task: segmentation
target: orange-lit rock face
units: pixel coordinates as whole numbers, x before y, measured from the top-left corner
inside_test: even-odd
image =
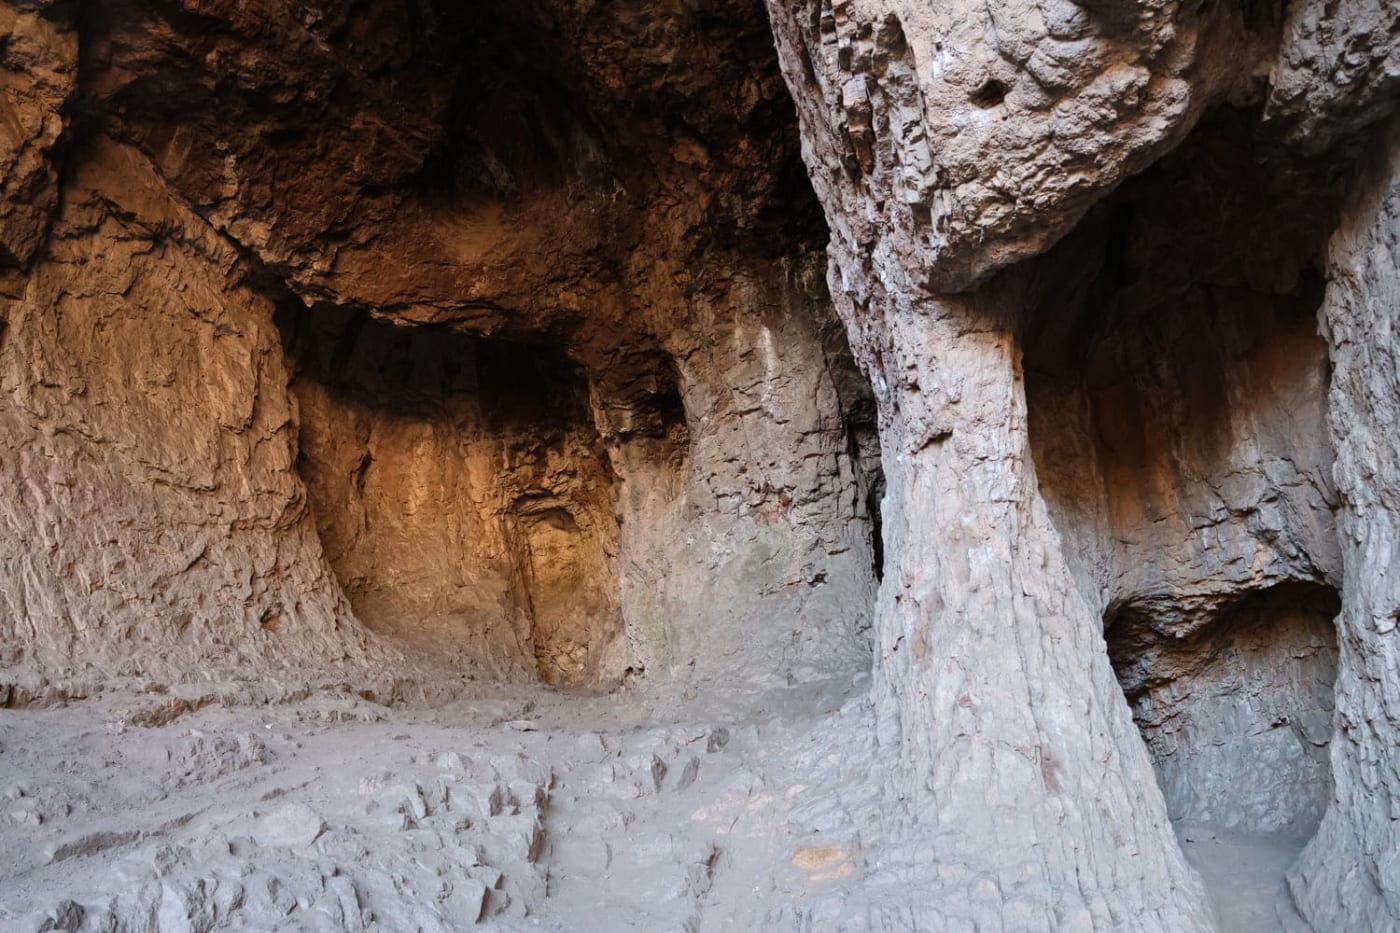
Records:
[[[766,0],[0,0],[0,706],[121,693],[2,734],[1,795],[0,919],[38,929],[313,926],[460,929],[479,921],[573,928],[1211,930],[1210,894],[1269,890],[1196,872],[1171,820],[1263,834],[1283,854],[1268,910],[1301,910],[1319,930],[1400,927],[1400,667],[1400,492],[1396,92],[1400,4],[1325,0]]]
[[[401,638],[423,653],[501,678],[538,677],[560,687],[615,682],[625,663],[618,569],[618,511],[614,478],[589,408],[587,385],[575,366],[545,347],[460,336],[439,328],[406,327],[325,309],[285,326],[301,328],[290,342],[300,365],[292,388],[300,409],[299,466],[326,555],[360,620],[372,630]]]
[[[75,663],[62,647],[106,639],[113,594],[60,580],[68,566],[114,567],[155,582],[128,585],[117,603],[153,607],[155,622],[110,622],[163,643],[181,633],[235,668],[247,657],[368,662],[366,651],[407,651],[470,676],[609,687],[627,672],[663,678],[714,669],[797,682],[861,666],[875,577],[868,492],[879,482],[867,391],[855,373],[821,281],[823,231],[800,161],[791,106],[775,66],[766,20],[756,4],[652,11],[635,4],[21,4],[6,50],[40,77],[21,97],[1,260],[15,370],[18,447],[33,430],[77,439],[139,491],[140,529],[158,521],[187,486],[208,515],[120,546],[145,552],[117,561],[102,541],[65,533],[64,550],[17,588],[14,655],[37,662]],[[122,439],[84,426],[84,404],[48,405],[47,395],[89,398],[105,422],[125,425]],[[133,670],[164,668],[164,652],[109,645]],[[47,340],[58,355],[37,373],[28,349]],[[201,595],[183,585],[183,565],[210,574]],[[63,506],[15,505],[26,524]],[[327,630],[326,645],[297,634],[303,626]],[[109,369],[123,391],[92,381]]]

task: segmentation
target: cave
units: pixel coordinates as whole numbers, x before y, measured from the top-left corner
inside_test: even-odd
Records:
[[[1328,349],[1316,325],[1323,294],[1325,242],[1337,208],[1330,178],[1309,175],[1259,141],[1259,113],[1224,107],[1206,117],[1175,152],[1100,203],[1073,233],[1040,261],[1041,301],[1028,319],[1025,358],[1030,434],[1040,487],[1065,543],[1079,592],[1102,619],[1110,661],[1147,747],[1167,808],[1192,860],[1204,866],[1223,923],[1253,927],[1233,911],[1228,888],[1242,866],[1294,857],[1315,832],[1333,795],[1329,749],[1333,732],[1341,558],[1337,548],[1332,447],[1328,438]]]
[[[1131,605],[1120,606],[1107,622],[1110,656],[1156,766],[1170,816],[1178,824],[1201,824],[1246,835],[1278,835],[1298,848],[1314,834],[1332,793],[1328,747],[1331,740],[1337,658],[1335,619],[1340,607],[1336,591],[1322,584],[1283,583],[1220,607],[1185,633],[1155,623],[1151,612],[1139,617]]]
[[[1400,108],[1400,6],[1368,0],[1000,4],[895,0],[329,0],[313,3],[0,0],[0,926],[28,931],[318,929],[1032,930],[1179,933],[1400,928],[1400,679],[1395,642],[1400,610]]]
[[[596,686],[617,681],[623,626],[619,598],[617,501],[611,466],[590,410],[588,382],[576,365],[548,343],[477,337],[440,328],[408,328],[355,311],[326,308],[282,318],[287,349],[296,366],[291,388],[299,407],[298,466],[327,558],[361,623],[413,647],[420,654],[484,676],[509,679],[531,674],[556,687]],[[685,425],[672,386],[657,415]]]

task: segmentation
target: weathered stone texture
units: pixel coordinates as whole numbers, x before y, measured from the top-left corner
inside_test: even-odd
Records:
[[[1396,332],[1400,295],[1400,138],[1392,129],[1381,156],[1329,244],[1329,285],[1321,316],[1333,366],[1329,402],[1329,424],[1337,455],[1334,475],[1341,502],[1337,521],[1344,566],[1341,612],[1336,620],[1340,653],[1336,695],[1337,715],[1332,746],[1333,799],[1321,826],[1292,873],[1293,892],[1307,918],[1321,930],[1382,929],[1400,923],[1400,755],[1400,644],[1395,633],[1400,622],[1400,336]]]
[[[1323,152],[1334,141],[1389,115],[1400,98],[1400,8],[1386,0],[1356,0],[1346,3],[1329,3],[1324,0],[1307,0],[1289,5],[1283,40],[1273,72],[1268,101],[1268,117],[1287,126],[1295,144],[1314,152]]]
[[[588,406],[587,384],[567,361],[523,344],[479,340],[431,328],[406,328],[329,308],[308,316],[293,308],[286,323],[301,368],[292,386],[300,408],[299,467],[327,556],[360,621],[457,667],[507,679],[539,679],[570,686],[617,680],[625,661],[617,587],[618,528],[615,490]]]
[[[7,662],[35,665],[51,674],[94,672],[187,676],[208,668],[277,668],[366,656],[366,636],[354,624],[322,554],[293,465],[296,455],[295,418],[270,303],[246,286],[247,270],[233,249],[166,194],[144,158],[116,144],[99,144],[68,184],[49,248],[31,272],[21,296],[6,303],[0,362],[4,387],[5,534],[0,622]]]
[[[1093,212],[1073,235],[1036,264],[1044,294],[1024,333],[1032,438],[1039,476],[1057,524],[1071,546],[1071,564],[1086,596],[1111,626],[1119,615],[1134,615],[1160,630],[1185,633],[1227,601],[1289,581],[1338,584],[1341,564],[1333,523],[1332,452],[1326,437],[1327,350],[1315,323],[1323,282],[1321,251],[1330,214],[1330,192],[1253,139],[1254,117],[1229,110],[1203,123],[1182,148],[1124,186]]]
[[[65,126],[64,108],[69,102],[77,83],[78,37],[73,21],[73,4],[41,0],[0,4],[0,45],[5,61],[0,70],[0,275],[6,266],[28,266],[42,243],[58,199],[58,166],[55,150]]]
[[[1209,927],[1200,885],[1176,848],[1151,767],[1109,664],[1097,618],[1075,586],[1037,484],[1026,434],[1024,385],[1007,311],[1023,299],[1013,290],[974,302],[935,298],[916,308],[892,296],[888,305],[846,307],[852,316],[882,314],[889,331],[874,378],[893,384],[883,395],[881,428],[888,485],[884,524],[889,563],[876,614],[878,704],[885,719],[881,738],[899,745],[904,766],[894,785],[933,852],[918,893],[919,928],[951,928],[991,919],[1013,928],[1110,927],[1118,916],[1133,916],[1140,929],[1181,930]]]
[[[930,6],[877,0],[770,4],[782,65],[804,119],[804,137],[823,160],[811,173],[835,241],[863,262],[866,275],[881,263],[878,252],[896,253],[913,263],[911,283],[947,292],[969,288],[999,268],[1041,252],[1067,232],[1093,202],[1181,140],[1207,106],[1241,92],[1268,62],[1270,14],[1252,7],[1230,4],[1194,5],[1162,0],[1147,3],[1078,5],[1071,2],[955,3]]]
[[[1149,748],[1173,820],[1301,841],[1311,836],[1329,796],[1328,748],[1337,647],[1330,631],[1342,566],[1333,520],[1332,451],[1326,428],[1327,349],[1315,322],[1323,288],[1322,251],[1333,190],[1260,141],[1252,113],[1226,110],[1203,121],[1183,146],[1098,205],[1074,233],[1036,264],[1044,295],[1025,332],[1031,438],[1040,482],[1081,592],[1105,621],[1110,656]]]
[[[1297,905],[1317,930],[1400,927],[1400,335],[1400,136],[1382,130],[1400,96],[1400,6],[1380,0],[907,2],[903,0],[328,0],[0,0],[0,701],[22,704],[46,681],[78,694],[117,676],[177,697],[142,720],[185,714],[192,681],[235,679],[244,698],[278,695],[253,681],[342,683],[328,717],[361,715],[379,677],[430,690],[499,690],[475,712],[499,750],[514,733],[568,772],[567,793],[549,762],[400,749],[390,759],[419,782],[367,807],[298,803],[252,820],[173,813],[211,871],[145,847],[132,891],[59,904],[48,925],[289,917],[288,896],[343,926],[377,922],[455,928],[484,919],[572,919],[658,860],[662,909],[627,914],[686,928],[1206,931],[1209,898],[1173,832],[1172,819],[1310,843],[1290,877]],[[738,711],[736,773],[699,775],[729,728],[570,737],[587,717],[684,717],[689,709]],[[167,760],[228,772],[296,752],[291,739],[173,747]],[[266,850],[322,848],[284,865],[290,895],[250,872],[234,838]],[[57,796],[5,786],[17,826],[70,816]],[[144,838],[129,827],[53,841],[63,862]],[[781,717],[797,707],[824,726],[787,734]],[[382,859],[354,838],[383,830],[393,842]],[[656,835],[614,852],[638,818]],[[541,696],[557,734],[528,718]],[[364,760],[362,794],[386,790]]]
[[[1110,633],[1110,655],[1154,761],[1171,819],[1256,834],[1282,834],[1303,842],[1315,831],[1330,798],[1331,777],[1328,750],[1332,733],[1337,652],[1333,622],[1337,608],[1336,594],[1324,587],[1286,584],[1243,598],[1195,620],[1192,632],[1156,631],[1121,618]]]
[[[820,279],[819,212],[801,176],[791,116],[759,6],[736,4],[725,22],[691,11],[497,5],[473,15],[446,5],[403,3],[243,6],[112,2],[84,11],[81,44],[55,8],[14,7],[6,64],[37,77],[17,99],[36,128],[16,151],[34,177],[11,228],[33,252],[56,194],[53,152],[67,153],[73,189],[48,251],[7,309],[15,404],[33,413],[13,427],[15,449],[79,438],[133,460],[104,462],[105,478],[53,481],[97,499],[76,513],[30,501],[29,467],[13,460],[12,509],[18,527],[9,624],[26,630],[13,649],[44,667],[73,659],[72,629],[110,646],[176,678],[206,649],[234,667],[279,643],[291,658],[335,658],[374,642],[349,612],[432,663],[470,674],[604,687],[628,673],[697,678],[719,670],[774,683],[802,682],[863,665],[875,570],[865,489],[879,472],[850,442],[868,393],[853,374]],[[506,358],[484,396],[472,363],[451,348],[536,345],[539,371]],[[273,318],[289,344],[348,319],[370,322],[364,344],[332,333],[286,360]],[[240,620],[165,662],[165,648],[224,612]],[[20,554],[37,538],[59,549],[44,577],[27,576]],[[144,627],[111,610],[113,588],[134,606],[155,599],[160,618]],[[58,146],[63,104],[81,119]],[[89,407],[102,428],[64,430]],[[70,380],[73,405],[48,402]],[[127,632],[155,647],[128,652]],[[58,355],[64,374],[34,369]],[[126,363],[138,348],[159,362]]]
[[[1330,103],[1326,137],[1291,144],[1286,68],[1274,64],[1300,27],[1261,5],[921,6],[860,1],[769,5],[785,76],[797,102],[809,168],[831,230],[831,292],[879,403],[888,494],[884,518],[889,569],[876,611],[876,680],[883,741],[897,743],[906,763],[900,792],[937,841],[937,869],[920,874],[934,928],[959,909],[1015,927],[1071,925],[1079,908],[1180,930],[1210,924],[1199,892],[1166,827],[1166,811],[1107,664],[1098,620],[1109,623],[1124,686],[1180,705],[1160,713],[1138,712],[1181,815],[1193,786],[1229,762],[1197,760],[1239,714],[1191,687],[1205,660],[1152,654],[1150,639],[1245,638],[1241,617],[1221,614],[1243,597],[1282,585],[1337,586],[1352,569],[1333,534],[1332,452],[1323,437],[1326,351],[1310,319],[1321,294],[1321,250],[1355,133],[1387,108],[1384,80],[1368,78]],[[1293,829],[1304,833],[1325,795],[1314,720],[1327,715],[1328,643],[1312,630],[1297,647],[1320,660],[1274,680],[1243,654],[1213,678],[1236,678],[1259,716],[1276,707],[1308,723],[1288,785],[1252,801],[1205,792],[1260,828],[1270,805],[1285,806]],[[1386,20],[1358,13],[1329,22],[1326,43],[1354,45],[1369,62],[1387,58]],[[1008,871],[994,867],[1008,853],[1035,853],[1021,878],[1032,903],[1060,911],[1030,922]],[[1129,839],[1161,857],[1134,861],[1141,874],[1104,877],[1095,868],[1116,860],[1111,840]],[[1057,808],[1056,839],[1074,838],[1066,852],[1036,847],[1043,808]],[[1175,749],[1159,730],[1173,716],[1192,723],[1190,749]],[[1200,126],[1199,138],[1141,177],[1126,181]],[[1203,113],[1222,103],[1265,110],[1261,118]],[[1234,748],[1224,754],[1248,772],[1269,757]],[[1096,777],[1092,787],[1061,779],[1048,760]],[[1059,249],[987,280],[994,271],[1047,249],[1078,225]],[[1280,615],[1270,651],[1294,639]],[[1342,637],[1338,691],[1346,690],[1347,647]],[[1334,166],[1306,161],[1331,146]]]

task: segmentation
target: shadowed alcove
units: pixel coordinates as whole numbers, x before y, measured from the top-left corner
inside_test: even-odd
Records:
[[[1225,108],[1206,118],[1179,151],[1121,187],[1038,265],[1043,297],[1026,333],[1026,373],[1031,433],[1039,481],[1066,544],[1081,592],[1103,617],[1111,660],[1147,744],[1172,818],[1242,833],[1275,834],[1297,846],[1314,832],[1332,792],[1328,754],[1337,663],[1338,558],[1327,425],[1328,354],[1315,317],[1322,297],[1322,261],[1335,193],[1327,179],[1303,175],[1258,142],[1256,113]]]
[[[292,386],[300,406],[299,467],[328,560],[362,623],[457,668],[505,678],[537,677],[554,686],[595,685],[616,678],[622,625],[617,590],[617,525],[613,474],[590,412],[587,382],[582,373],[549,344],[473,337],[438,328],[399,326],[356,312],[322,309],[300,314],[288,341],[298,369]]]

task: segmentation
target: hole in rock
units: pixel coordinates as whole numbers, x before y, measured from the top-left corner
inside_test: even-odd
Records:
[[[1007,91],[1003,83],[995,79],[989,79],[976,89],[970,97],[971,102],[980,108],[987,109],[1000,105],[1004,101]]]
[[[882,580],[884,575],[884,552],[882,502],[886,491],[886,482],[882,466],[878,422],[873,399],[865,395],[857,395],[856,401],[850,404],[846,418],[846,427],[851,459],[858,473],[858,487],[863,493],[863,505],[870,525],[869,534],[872,557],[872,573],[877,582]]]
[[[548,344],[480,338],[433,327],[398,326],[355,311],[321,309],[283,314],[284,333],[298,368],[292,386],[300,406],[300,468],[327,558],[361,622],[442,664],[492,677],[534,679],[565,688],[611,683],[621,674],[622,630],[616,561],[618,532],[613,475],[590,410],[587,381],[577,368]]]
[[[1332,792],[1328,748],[1332,730],[1333,690],[1337,669],[1336,616],[1340,601],[1334,589],[1318,584],[1286,583],[1218,608],[1197,624],[1182,623],[1171,610],[1133,602],[1110,610],[1107,633],[1111,659],[1155,763],[1171,819],[1181,823],[1208,824],[1250,834],[1283,834],[1301,841],[1313,835]]]
[[[1336,189],[1330,174],[1287,160],[1260,141],[1255,113],[1227,108],[1208,115],[1177,151],[1122,186],[1033,267],[1039,297],[1023,336],[1030,437],[1038,480],[1083,597],[1105,618],[1111,658],[1155,764],[1170,813],[1182,831],[1204,840],[1193,858],[1218,858],[1224,867],[1201,865],[1208,884],[1225,893],[1243,860],[1281,891],[1283,869],[1316,826],[1331,791],[1328,756],[1337,650],[1333,623],[1339,599],[1327,582],[1340,579],[1327,423],[1328,353],[1318,330],[1324,248],[1334,222]]]

